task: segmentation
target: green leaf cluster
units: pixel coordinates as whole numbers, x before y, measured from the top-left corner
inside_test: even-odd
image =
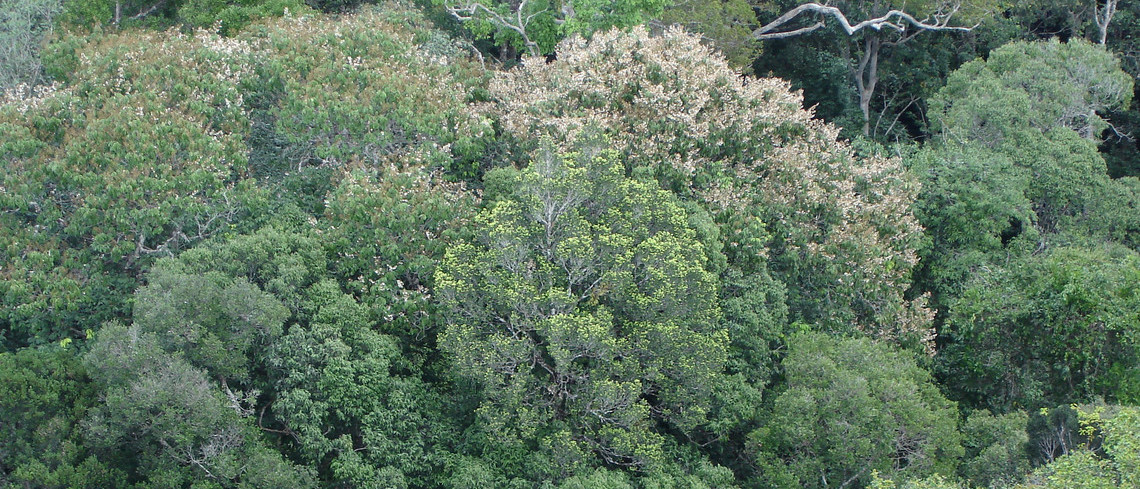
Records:
[[[499,169],[486,176],[505,192],[475,219],[480,230],[474,242],[450,248],[434,280],[450,323],[440,341],[460,374],[476,382],[481,393],[475,429],[499,446],[486,446],[501,461],[500,470],[522,477],[557,480],[592,467],[609,465],[649,471],[664,465],[664,435],[655,426],[659,421],[682,431],[692,431],[705,422],[708,397],[725,360],[727,333],[717,325],[717,277],[686,211],[674,196],[644,177],[628,177],[619,156],[600,140],[584,140],[576,153],[557,153],[552,149],[540,150],[525,170]],[[511,461],[525,452],[536,452],[541,460]]]
[[[858,480],[862,484],[870,483],[875,472],[895,477],[920,478],[935,474],[952,475],[963,452],[957,426],[957,407],[940,393],[929,373],[904,353],[865,339],[841,339],[817,333],[795,335],[789,342],[788,355],[782,363],[788,386],[775,400],[767,426],[751,435],[761,450],[786,461],[787,481],[779,481],[780,473],[760,475],[770,483],[782,487],[844,487]]]

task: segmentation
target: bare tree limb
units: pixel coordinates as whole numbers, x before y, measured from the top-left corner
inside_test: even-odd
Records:
[[[166,4],[166,0],[162,0],[157,3],[141,11],[129,19],[133,20],[137,20],[145,17],[149,15],[159,8]]]
[[[531,40],[527,34],[526,29],[530,22],[537,16],[545,12],[544,9],[523,17],[523,12],[530,0],[522,0],[514,11],[513,19],[503,15],[474,0],[467,0],[459,5],[444,5],[447,12],[461,22],[475,19],[481,13],[485,15],[492,24],[515,32],[522,37],[528,53],[532,55],[539,55],[537,43]]]
[[[974,27],[950,26],[949,21],[959,8],[956,4],[947,11],[933,14],[931,19],[920,20],[901,10],[893,9],[881,16],[859,22],[853,25],[839,8],[812,2],[803,4],[785,13],[776,19],[753,31],[753,37],[759,40],[778,39],[804,34],[819,29],[825,25],[824,19],[810,26],[787,31],[780,29],[802,14],[813,13],[833,17],[848,35],[853,35],[862,30],[869,28],[878,31],[885,29],[906,33],[908,26],[921,30],[931,30],[970,31]]]
[[[1098,2],[1094,3],[1094,20],[1098,28],[1099,40],[1099,44],[1105,45],[1106,43],[1108,28],[1110,22],[1115,14],[1118,0],[1105,0],[1102,8]]]
[[[769,40],[793,37],[812,32],[826,26],[826,22],[821,20],[809,26],[789,31],[771,33],[767,33],[758,37],[754,31],[753,35],[757,40]]]
[[[896,114],[891,123],[888,127],[882,134],[885,136],[890,134],[898,123],[901,116],[913,105],[920,100],[918,97],[911,97],[909,102]],[[887,108],[888,107],[884,106],[884,110],[882,114],[885,115]],[[876,123],[876,130],[878,126],[878,123]],[[881,121],[882,115],[881,114],[880,119]]]
[[[880,16],[852,24],[843,11],[836,7],[817,3],[808,2],[788,11],[774,20],[754,30],[751,36],[758,40],[782,39],[810,33],[825,26],[829,17],[833,18],[849,37],[868,29],[876,31],[863,39],[863,51],[858,60],[849,65],[859,99],[859,107],[863,117],[862,133],[870,137],[870,103],[879,80],[878,67],[882,46],[893,47],[906,43],[923,31],[951,31],[968,32],[977,27],[951,26],[950,21],[960,8],[960,3],[944,3],[938,10],[921,20],[901,10],[893,9]],[[814,23],[805,27],[792,28],[791,23],[802,15],[815,14],[822,17]],[[877,34],[885,30],[898,34],[891,38]]]

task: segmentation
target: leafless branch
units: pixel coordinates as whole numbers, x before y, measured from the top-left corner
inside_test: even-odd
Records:
[[[844,489],[865,473],[869,466],[864,466],[863,468],[847,479],[839,486],[839,489]]]
[[[259,393],[255,390],[250,392],[234,391],[229,387],[225,378],[220,378],[220,382],[231,407],[240,416],[244,418],[252,415],[255,410],[253,406]]]
[[[195,230],[186,231],[182,223],[172,222],[173,229],[164,241],[156,245],[148,245],[147,241],[155,236],[149,236],[140,228],[136,225],[132,230],[136,236],[136,249],[128,259],[128,264],[133,264],[140,256],[153,255],[174,256],[176,251],[184,244],[201,241],[209,238],[221,228],[221,224],[233,221],[238,209],[230,200],[227,193],[223,192],[221,199],[224,205],[210,213],[205,215],[197,215],[193,217]]]
[[[920,101],[920,97],[912,96],[906,104],[895,115],[890,124],[882,134],[885,136],[891,133],[898,123],[901,117],[911,106]],[[881,122],[892,104],[890,102],[894,101],[895,97],[892,97],[891,101],[887,102],[884,102],[884,106],[878,121],[876,123],[876,133]]]
[[[466,0],[464,3],[457,5],[444,5],[447,12],[461,22],[473,20],[482,13],[492,24],[515,32],[521,36],[529,54],[534,55],[539,54],[537,43],[531,40],[527,34],[526,29],[530,22],[537,16],[546,11],[545,9],[532,13],[524,17],[523,13],[530,0],[522,0],[514,11],[513,19],[503,15],[474,0]]]
[[[1098,28],[1099,40],[1099,44],[1105,45],[1107,36],[1108,26],[1116,12],[1117,0],[1105,0],[1103,7],[1098,4],[1094,4],[1094,20]]]
[[[928,19],[920,20],[901,10],[893,9],[881,16],[859,22],[853,25],[839,8],[815,3],[805,3],[785,13],[776,19],[753,31],[753,37],[759,40],[779,39],[809,33],[826,25],[825,20],[821,20],[812,25],[791,30],[780,30],[802,14],[815,13],[825,17],[832,16],[849,36],[868,28],[878,31],[886,29],[905,33],[909,26],[919,30],[931,30],[970,31],[974,27],[950,26],[949,21],[958,9],[956,5],[945,11],[934,14]]]
[[[166,0],[163,0],[141,11],[137,14],[131,17],[131,20],[137,20],[145,17],[149,15],[159,8],[166,4]]]
[[[260,409],[257,424],[258,428],[264,431],[274,433],[287,435],[291,436],[294,440],[299,442],[299,438],[297,434],[286,425],[285,429],[281,430],[265,427],[263,424],[263,420],[265,412],[269,405],[265,405]]]

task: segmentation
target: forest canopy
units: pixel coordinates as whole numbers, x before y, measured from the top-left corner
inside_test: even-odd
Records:
[[[1135,143],[1136,5],[1030,1],[1011,9],[983,2],[551,2],[437,1],[408,4],[345,0],[0,0],[0,417],[0,487],[262,488],[970,488],[1137,487],[1140,462],[1140,160]],[[837,11],[849,22],[878,27],[843,30]]]

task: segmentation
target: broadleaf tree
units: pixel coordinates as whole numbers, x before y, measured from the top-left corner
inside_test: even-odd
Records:
[[[907,300],[902,296],[914,267],[921,231],[911,209],[917,187],[898,159],[879,154],[858,157],[849,145],[838,140],[838,128],[815,120],[786,82],[777,79],[744,77],[697,37],[674,28],[652,37],[645,28],[595,34],[591,40],[575,37],[562,42],[558,62],[548,64],[536,58],[526,58],[522,66],[494,77],[489,88],[498,103],[490,108],[521,155],[535,147],[535,135],[546,136],[569,151],[578,135],[600,127],[631,168],[644,168],[665,188],[708,212],[716,224],[729,266],[747,275],[766,269],[786,286],[790,318],[837,330],[857,328],[880,337],[918,343],[927,337],[930,317],[921,297]]]
[[[767,486],[831,488],[859,487],[871,481],[876,471],[890,477],[918,478],[938,474],[950,476],[963,453],[957,428],[957,405],[946,399],[932,381],[930,374],[905,353],[866,339],[841,339],[817,333],[796,335],[790,340],[788,356],[783,363],[788,387],[775,399],[768,424],[753,435],[760,457],[767,456],[779,461],[776,466],[794,477],[792,485],[781,484],[776,477],[780,469],[757,474]]]
[[[727,333],[717,325],[717,270],[690,224],[691,217],[672,195],[639,172],[629,178],[618,153],[604,148],[604,140],[586,141],[572,154],[540,149],[527,169],[501,169],[487,175],[488,185],[503,193],[477,219],[481,233],[473,243],[452,247],[436,274],[436,288],[450,321],[440,345],[451,356],[457,373],[479,385],[478,427],[492,445],[485,450],[537,451],[545,459],[529,472],[515,468],[523,477],[560,478],[594,466],[652,469],[663,464],[663,436],[659,422],[682,432],[691,431],[705,422],[709,392],[724,364]]]

